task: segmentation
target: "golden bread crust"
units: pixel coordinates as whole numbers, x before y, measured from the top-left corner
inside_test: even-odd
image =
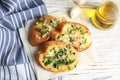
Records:
[[[66,22],[68,21],[64,22],[60,24],[56,27],[56,31],[51,34],[51,39],[54,40],[65,42],[69,43],[70,44],[78,51],[82,51],[88,48],[92,43],[91,33],[90,33],[89,29],[85,26],[79,23],[71,22]]]
[[[44,43],[42,43],[40,48],[39,51],[36,52],[35,57],[37,61],[44,69],[54,72],[63,72],[67,71],[72,70],[75,68],[79,61],[78,54],[75,49],[71,46],[63,42],[55,41],[49,41]],[[51,50],[55,50],[57,52],[55,52]],[[61,50],[62,50],[63,50],[62,52]],[[60,54],[60,50],[61,52]]]
[[[32,25],[29,31],[28,39],[29,39],[31,45],[33,46],[37,46],[42,43],[48,40],[50,37],[51,32],[54,31],[55,27],[56,28],[59,23],[66,21],[67,20],[63,17],[61,18],[57,18],[51,15],[45,15],[47,16],[42,16],[35,22],[36,23]]]

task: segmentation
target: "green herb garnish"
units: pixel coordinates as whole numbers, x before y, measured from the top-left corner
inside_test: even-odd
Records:
[[[66,34],[61,34],[61,35],[57,37],[57,41],[58,40]]]
[[[49,32],[49,30],[48,29],[44,31],[39,28],[35,28],[36,31],[40,32],[42,36],[43,36]]]
[[[87,38],[86,40],[85,38],[83,43],[85,44],[87,42]]]
[[[53,21],[55,20],[50,19],[50,23],[54,29],[58,24],[58,22]]]
[[[46,16],[43,16],[43,19],[38,21],[40,21],[40,22],[44,23],[46,18]]]
[[[42,33],[42,30],[39,28],[35,28],[36,31]]]
[[[68,65],[68,70],[72,70],[71,69]]]
[[[49,29],[49,27],[45,25],[43,26],[45,29]]]
[[[58,51],[54,48],[56,47],[54,47],[49,51],[52,52],[56,51],[56,54],[53,56],[46,56],[48,57],[45,56],[43,57],[44,61],[43,60],[44,64],[44,65],[48,66],[46,65],[51,65],[55,68],[59,68],[60,65],[68,65],[72,64],[75,60],[67,60],[67,49],[65,48],[60,48]],[[71,52],[72,54],[72,51]],[[63,57],[64,56],[66,57]]]
[[[72,37],[69,37],[69,42],[72,42],[76,40]]]
[[[37,21],[35,24],[36,26],[40,26],[40,25]]]
[[[80,31],[83,36],[84,34],[86,33],[82,30]]]
[[[45,62],[44,65],[48,65],[52,63],[52,59],[50,58],[47,59],[49,60]]]

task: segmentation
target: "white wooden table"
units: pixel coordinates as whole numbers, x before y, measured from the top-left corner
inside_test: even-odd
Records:
[[[94,61],[93,64],[87,66],[81,70],[80,71],[81,77],[80,75],[81,79],[81,80],[120,80],[120,17],[119,17],[117,22],[112,29],[105,31],[99,30],[94,27],[91,23],[90,21],[86,21],[86,22],[88,25],[88,27],[91,31],[93,38],[93,44],[95,48],[93,49],[95,49],[95,53],[98,55],[99,59],[99,60]],[[44,1],[46,4],[48,12],[49,13],[60,10],[65,9],[65,8],[68,9],[74,6],[75,4],[71,1],[73,0],[44,0]],[[120,4],[120,1],[119,0],[115,0],[119,2],[117,3]],[[87,77],[85,78],[83,79],[83,77]]]

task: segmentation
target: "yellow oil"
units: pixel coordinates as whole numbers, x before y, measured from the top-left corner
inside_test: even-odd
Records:
[[[117,19],[118,11],[118,9],[115,3],[111,2],[105,2],[105,3],[99,6],[95,11],[96,12],[92,11],[93,12],[95,12],[91,15],[91,19],[94,26],[100,29],[108,29],[112,27],[115,23]]]
[[[87,18],[91,18],[95,13],[96,9],[92,8],[86,8],[84,12],[86,13],[84,13]]]

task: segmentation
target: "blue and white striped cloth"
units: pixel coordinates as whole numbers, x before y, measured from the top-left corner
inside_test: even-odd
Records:
[[[25,52],[24,47],[20,39],[20,36],[18,30],[24,26],[25,21],[32,19],[37,18],[43,15],[47,15],[47,11],[44,2],[41,1],[43,0],[0,0],[0,80],[36,80],[35,74],[32,68],[29,60]]]

